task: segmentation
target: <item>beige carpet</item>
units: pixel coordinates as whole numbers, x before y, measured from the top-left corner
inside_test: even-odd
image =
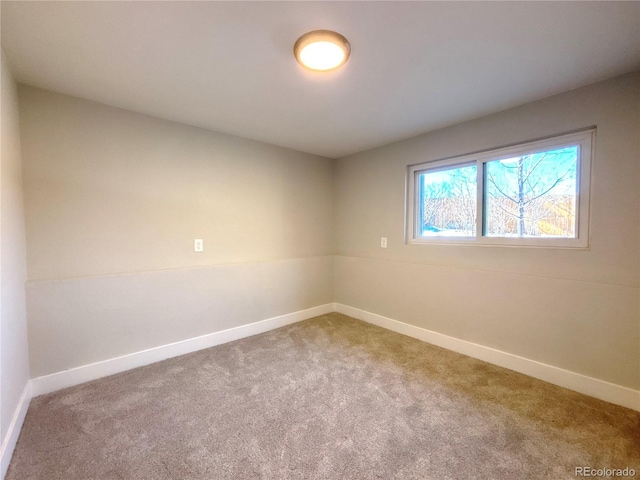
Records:
[[[536,479],[574,479],[575,466],[634,468],[640,479],[640,414],[396,334],[338,314],[330,314],[284,328],[36,398],[32,401],[6,480],[139,479],[143,480],[188,479]]]

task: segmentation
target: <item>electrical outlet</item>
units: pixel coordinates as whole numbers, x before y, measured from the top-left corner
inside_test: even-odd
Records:
[[[203,252],[204,248],[203,239],[194,239],[194,252]]]
[[[382,248],[387,248],[387,237],[381,237],[380,246]]]

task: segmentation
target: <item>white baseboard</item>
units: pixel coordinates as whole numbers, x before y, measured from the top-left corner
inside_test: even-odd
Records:
[[[347,315],[384,328],[496,365],[581,393],[615,404],[640,411],[640,391],[635,390],[522,357],[418,327],[369,312],[334,302],[334,311]]]
[[[8,469],[12,455],[17,443],[27,412],[32,396],[32,384],[30,380],[26,384],[4,439],[3,440],[0,452],[0,479],[4,479]]]
[[[284,326],[334,311],[334,304],[330,303],[311,308],[233,328],[161,346],[90,364],[32,379],[33,393],[34,397],[93,380],[157,362],[265,332]]]
[[[142,366],[261,333],[304,320],[335,311],[408,336],[475,358],[534,377],[544,381],[625,407],[640,411],[640,391],[621,386],[529,359],[418,327],[356,308],[337,303],[330,303],[308,309],[173,343],[32,379],[29,385],[29,395],[25,396],[12,424],[15,434],[14,447],[19,431],[17,425],[21,426],[30,398]],[[2,465],[5,469],[5,453],[13,450],[8,435],[2,448]]]
[[[331,303],[186,340],[185,340],[110,359],[32,379],[26,385],[2,445],[0,479],[5,476],[25,418],[31,398],[40,395],[167,359],[265,332],[324,314],[338,312],[411,337],[475,358],[537,378],[541,380],[625,407],[640,411],[640,391],[624,387],[515,355],[432,331],[339,303]]]

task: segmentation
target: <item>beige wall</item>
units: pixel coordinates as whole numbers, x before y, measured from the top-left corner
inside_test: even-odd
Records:
[[[32,375],[41,375],[331,302],[332,282],[333,160],[149,117],[68,96],[23,86],[19,89],[23,153],[28,262],[28,298]],[[193,253],[193,238],[204,238],[205,252]]]
[[[614,79],[333,162],[326,159],[174,123],[28,87],[20,87],[28,251],[28,301],[32,374],[37,376],[335,301],[428,329],[636,389],[640,387],[639,221],[640,217],[639,73]],[[403,244],[405,166],[593,126],[598,127],[592,182],[591,247],[587,250]],[[193,238],[204,238],[205,253],[193,253]],[[389,238],[389,249],[378,248],[381,235]]]
[[[339,160],[336,166],[336,220],[335,301],[435,331],[632,388],[640,388],[639,246],[640,182],[639,112],[640,98],[640,74],[636,73],[590,86]],[[404,244],[405,166],[572,131],[595,125],[598,129],[592,178],[591,209],[591,247],[587,250]],[[381,236],[388,237],[388,249],[379,248]]]
[[[0,201],[0,330],[0,442],[4,442],[8,429],[26,385],[30,377],[25,300],[26,263],[20,141],[18,104],[16,86],[3,53],[0,64],[1,76],[1,102]]]
[[[26,197],[29,280],[50,279],[253,261],[273,260],[331,254],[332,182],[332,161],[323,158],[166,121],[43,90],[20,86]],[[193,238],[204,238],[205,252],[198,254],[193,252]]]

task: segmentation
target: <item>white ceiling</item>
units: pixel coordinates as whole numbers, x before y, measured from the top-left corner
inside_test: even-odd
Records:
[[[504,109],[640,68],[640,2],[247,2],[1,2],[2,47],[19,82],[197,126],[335,158]],[[353,50],[347,66],[334,73],[315,74],[301,69],[291,53],[297,37],[312,29],[333,29],[348,37]]]

